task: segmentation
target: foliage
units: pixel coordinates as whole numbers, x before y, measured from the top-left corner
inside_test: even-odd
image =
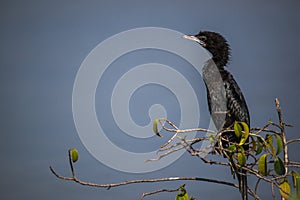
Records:
[[[300,139],[287,140],[286,135],[286,128],[291,126],[283,121],[281,110],[278,99],[275,100],[278,116],[278,124],[271,121],[261,128],[249,128],[245,122],[235,122],[231,130],[225,130],[218,132],[201,128],[189,129],[181,130],[169,120],[164,118],[159,118],[154,121],[153,126],[153,131],[157,136],[162,137],[162,132],[173,134],[167,142],[162,145],[157,158],[150,159],[147,161],[154,161],[162,159],[166,156],[183,148],[192,156],[198,157],[202,162],[214,165],[219,165],[231,168],[233,172],[238,173],[242,169],[247,171],[247,175],[256,177],[257,180],[254,188],[248,187],[248,194],[255,199],[260,199],[258,191],[259,185],[263,181],[269,183],[272,189],[271,192],[273,199],[276,199],[275,191],[281,195],[282,199],[291,200],[300,199],[300,176],[295,169],[300,168],[300,163],[290,160],[288,154],[288,145],[295,142],[299,142]],[[109,189],[112,187],[117,187],[123,185],[138,183],[186,180],[187,181],[202,181],[231,186],[238,189],[238,186],[233,183],[218,180],[208,179],[197,177],[173,177],[156,179],[138,180],[134,180],[110,184],[100,184],[85,182],[78,179],[75,175],[73,165],[78,159],[78,151],[74,148],[69,150],[69,161],[72,174],[72,177],[59,176],[51,166],[50,169],[55,176],[60,179],[74,181],[80,184],[95,187],[100,187]],[[177,192],[175,200],[189,200],[189,195],[183,184],[176,189],[171,190],[165,189],[161,189],[143,194],[141,198],[163,192]],[[239,142],[231,142],[219,135],[226,132],[234,132]],[[188,140],[186,135],[191,132],[205,133],[205,136]],[[202,149],[197,148],[197,144],[205,140],[209,140],[211,143],[210,148]],[[220,159],[220,156],[226,158],[226,161],[222,162],[214,158]],[[227,142],[227,147],[221,144]],[[190,200],[195,199],[191,196]]]
[[[180,130],[167,119],[158,119],[163,128],[166,132],[175,132],[176,136],[171,138],[179,138],[180,142],[173,141],[172,144],[169,140],[167,145],[163,145],[162,150],[166,150],[166,154],[161,154],[158,160],[171,153],[169,149],[174,149],[180,146],[188,151],[192,156],[196,156],[203,160],[204,162],[213,164],[226,165],[230,166],[234,172],[239,171],[235,169],[242,169],[246,170],[248,174],[255,176],[257,180],[254,190],[250,188],[248,192],[256,199],[260,199],[257,191],[259,184],[263,181],[270,183],[272,187],[276,187],[278,190],[282,198],[287,199],[291,196],[291,188],[293,187],[296,191],[300,191],[300,184],[296,182],[298,179],[300,183],[300,175],[292,169],[300,167],[300,163],[290,161],[288,155],[288,146],[290,143],[300,141],[298,139],[287,141],[286,136],[285,128],[290,126],[283,121],[279,102],[276,98],[276,105],[279,118],[279,124],[270,121],[262,128],[252,128],[251,131],[245,122],[235,122],[233,126],[233,130],[224,130],[221,132],[230,132],[234,131],[235,135],[239,139],[238,142],[230,142],[226,138],[220,137],[221,133],[210,134],[209,137],[198,138],[188,141],[185,136],[181,136],[177,133],[186,133],[196,131],[208,132],[208,130],[198,129]],[[210,149],[204,150],[198,149],[195,147],[198,142],[202,142],[204,140],[214,141],[211,146],[215,149],[210,153]],[[218,162],[208,155],[214,156],[216,152],[227,158],[229,162],[225,163]],[[222,144],[224,141],[229,144],[225,149]],[[206,152],[208,156],[204,158],[199,156]],[[290,183],[289,178],[291,176],[293,180],[293,184]],[[273,189],[272,194],[273,198],[275,198],[275,192]],[[247,150],[243,149],[246,145],[250,148]],[[157,123],[153,125],[155,126],[159,125]],[[168,124],[171,128],[167,127]]]

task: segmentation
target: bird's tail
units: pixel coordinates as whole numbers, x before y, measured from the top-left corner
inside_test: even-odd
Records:
[[[247,179],[246,170],[241,169],[240,169],[238,174],[237,172],[237,176],[239,183],[239,189],[242,196],[242,200],[248,200],[248,195],[247,190],[248,192],[247,183]]]

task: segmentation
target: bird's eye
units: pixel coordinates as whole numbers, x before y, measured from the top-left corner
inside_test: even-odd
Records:
[[[204,42],[208,39],[207,38],[206,36],[200,36],[199,39]]]

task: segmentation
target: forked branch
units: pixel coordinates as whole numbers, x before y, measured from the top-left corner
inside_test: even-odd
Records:
[[[271,121],[267,122],[262,128],[251,128],[248,136],[251,140],[247,144],[250,150],[244,151],[240,144],[231,142],[224,138],[220,137],[224,132],[228,131],[232,132],[237,130],[224,130],[220,132],[215,132],[211,130],[202,128],[187,129],[181,130],[168,119],[159,118],[156,123],[160,122],[162,128],[165,132],[173,134],[167,142],[163,144],[158,152],[159,154],[157,158],[150,158],[146,161],[157,161],[179,150],[185,149],[191,156],[195,156],[205,163],[210,164],[223,166],[242,169],[246,170],[248,175],[252,175],[258,179],[253,190],[248,186],[248,193],[255,199],[260,199],[257,192],[259,185],[263,180],[271,185],[271,192],[273,199],[276,199],[275,188],[279,190],[283,200],[291,195],[290,190],[286,189],[287,185],[290,187],[286,177],[292,176],[296,179],[299,175],[293,171],[288,171],[292,168],[300,168],[300,163],[290,160],[288,154],[288,145],[292,143],[299,142],[299,138],[292,139],[288,141],[286,137],[285,127],[291,126],[284,122],[280,105],[277,98],[275,101],[278,117],[278,124]],[[73,181],[79,184],[92,187],[96,187],[109,189],[115,187],[132,184],[165,182],[172,181],[198,181],[219,184],[229,186],[238,189],[238,185],[230,182],[200,177],[172,177],[152,179],[147,179],[133,180],[115,183],[110,183],[100,184],[83,181],[77,178],[74,169],[71,150],[68,151],[68,156],[71,172],[71,177],[61,176],[50,166],[51,172],[58,178],[64,180]],[[144,192],[140,199],[145,197],[163,192],[178,192],[182,186],[175,189],[160,189],[150,192]],[[190,139],[186,135],[192,132],[201,132],[206,134],[206,136]],[[200,149],[196,145],[205,140],[211,141],[211,145],[205,149]],[[228,158],[226,161],[220,161],[220,156],[216,152]],[[283,160],[281,164],[279,153],[283,151]],[[225,141],[228,144],[228,148],[223,147],[221,143]],[[247,164],[243,162],[243,156],[248,158]],[[277,145],[273,145],[273,138],[277,139]],[[159,136],[161,136],[156,126],[155,132]],[[263,152],[266,152],[261,156],[259,155]],[[269,169],[270,165],[275,167]],[[298,186],[300,192],[300,186]],[[216,157],[219,159],[214,159]]]

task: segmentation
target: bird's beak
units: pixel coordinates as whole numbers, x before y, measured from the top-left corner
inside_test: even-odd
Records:
[[[205,42],[204,42],[195,36],[183,35],[182,37],[185,39],[191,40],[196,42],[200,44],[201,46],[205,47],[206,46]]]

